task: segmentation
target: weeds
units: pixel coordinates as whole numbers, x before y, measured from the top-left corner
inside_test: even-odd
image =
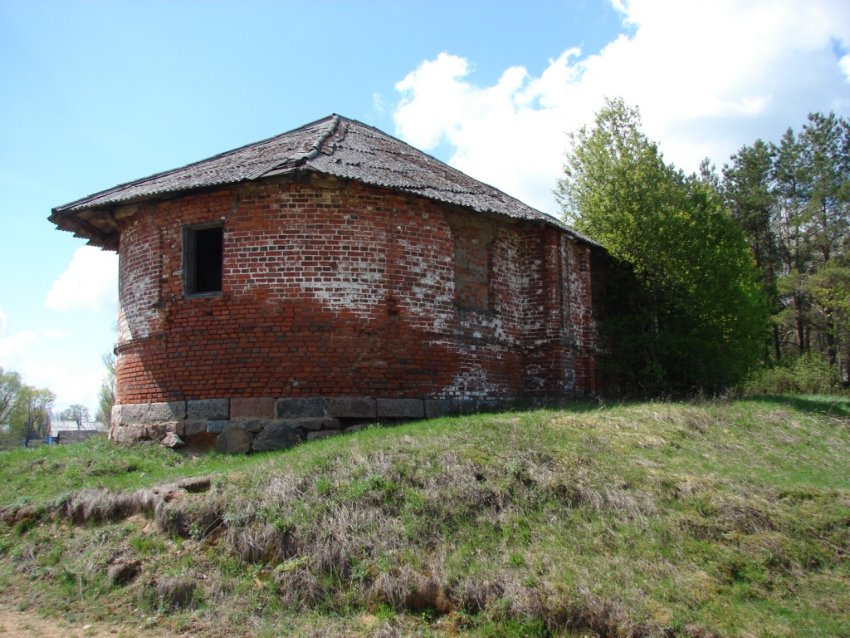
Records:
[[[844,635],[850,630],[846,601],[850,587],[850,472],[846,463],[850,434],[843,417],[763,401],[692,404],[655,403],[608,407],[592,412],[553,411],[446,419],[360,433],[250,460],[250,471],[226,471],[198,484],[136,484],[135,492],[89,488],[63,497],[57,524],[35,515],[0,522],[0,588],[38,586],[45,597],[65,596],[71,609],[96,594],[104,607],[130,614],[137,605],[178,627],[204,627],[208,634],[274,635],[273,626],[293,635],[426,635],[445,631],[471,635],[578,636]],[[51,511],[38,496],[14,511]]]

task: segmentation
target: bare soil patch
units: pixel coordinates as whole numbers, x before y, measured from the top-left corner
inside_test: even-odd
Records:
[[[58,618],[46,618],[30,613],[23,613],[0,606],[0,638],[163,638],[164,634],[154,631],[141,630],[137,627],[121,626],[112,626],[99,623],[92,623],[72,624]]]

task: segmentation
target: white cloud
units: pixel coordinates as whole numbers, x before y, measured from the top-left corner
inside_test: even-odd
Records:
[[[848,83],[850,83],[850,54],[846,54],[839,61],[840,68],[845,75]]]
[[[117,303],[117,256],[113,253],[84,245],[75,251],[67,268],[53,283],[47,295],[45,303],[48,308],[54,310],[71,310],[84,309],[97,310],[106,309],[113,310]]]
[[[21,359],[26,351],[29,345],[35,341],[37,336],[35,332],[31,331],[23,331],[7,336],[0,336],[0,361],[6,362],[10,361],[13,362]],[[6,367],[14,368],[7,362]]]
[[[29,345],[36,339],[36,333],[32,331],[24,331],[7,335],[8,319],[4,311],[0,308],[0,366],[7,370],[17,370],[16,363],[20,362]]]
[[[470,71],[468,60],[445,53],[440,53],[436,60],[423,62],[419,67],[396,84],[396,88],[404,97],[395,117],[400,131],[413,145],[426,148],[436,146],[444,135],[450,139],[457,134],[459,125],[456,109],[462,108],[464,113],[473,109],[475,99],[482,91],[471,86],[462,80]]]
[[[25,383],[40,388],[48,388],[57,395],[55,409],[60,410],[74,403],[82,403],[92,410],[96,407],[98,390],[104,374],[101,353],[111,348],[111,318],[117,314],[117,262],[116,257],[88,246],[76,250],[65,272],[54,282],[46,300],[47,309],[60,311],[73,310],[78,312],[62,312],[60,324],[52,313],[43,313],[21,326],[24,313],[17,311],[10,317],[0,308],[0,367],[18,372]],[[93,310],[83,314],[78,310]]]
[[[102,365],[91,365],[88,361],[69,366],[63,362],[50,361],[39,358],[28,358],[17,370],[21,375],[25,383],[41,388],[47,388],[54,392],[56,399],[54,406],[55,411],[59,412],[73,404],[82,404],[89,408],[92,414],[97,405],[97,393],[104,376],[104,371]]]
[[[74,403],[82,403],[91,409],[96,407],[97,393],[104,374],[104,370],[97,351],[84,358],[70,360],[63,356],[62,349],[67,346],[68,331],[61,329],[25,330],[7,335],[6,330],[8,325],[5,313],[0,308],[0,365],[4,370],[19,372],[24,383],[41,388],[50,388],[57,396],[55,407],[60,410]],[[75,341],[86,342],[85,336],[78,333],[71,336]]]
[[[719,166],[743,144],[750,144],[758,137],[777,138],[787,126],[800,127],[809,111],[850,112],[850,56],[836,56],[834,44],[850,46],[850,4],[831,0],[761,0],[753,1],[611,0],[629,28],[595,54],[583,57],[579,48],[568,48],[537,77],[518,66],[507,68],[492,87],[473,84],[473,62],[445,52],[423,63],[395,85],[402,97],[394,114],[398,134],[414,145],[429,150],[444,142],[452,148],[451,164],[550,213],[556,209],[551,192],[560,173],[568,143],[566,134],[589,122],[606,97],[622,96],[629,104],[640,106],[646,134],[659,141],[667,159],[690,172],[708,155]]]

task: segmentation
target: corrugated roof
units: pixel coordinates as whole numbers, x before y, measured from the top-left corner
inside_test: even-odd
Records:
[[[418,195],[484,213],[493,213],[519,219],[536,220],[559,227],[584,240],[589,241],[553,217],[535,209],[493,187],[476,180],[429,155],[371,126],[337,115],[332,115],[289,132],[226,152],[201,161],[114,187],[53,209],[50,219],[60,227],[87,238],[95,245],[108,246],[114,231],[97,212],[119,205],[201,189],[259,179],[298,170],[315,172]]]
[[[60,420],[51,420],[50,427],[50,436],[58,436],[61,431],[105,431],[108,429],[103,424],[95,421],[83,421],[78,428],[76,421]]]

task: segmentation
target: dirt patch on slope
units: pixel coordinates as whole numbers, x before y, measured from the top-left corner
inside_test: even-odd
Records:
[[[33,614],[24,613],[8,609],[0,606],[0,638],[164,638],[165,635],[154,630],[150,631],[128,626],[112,626],[99,623],[72,624],[60,619],[46,618]]]

